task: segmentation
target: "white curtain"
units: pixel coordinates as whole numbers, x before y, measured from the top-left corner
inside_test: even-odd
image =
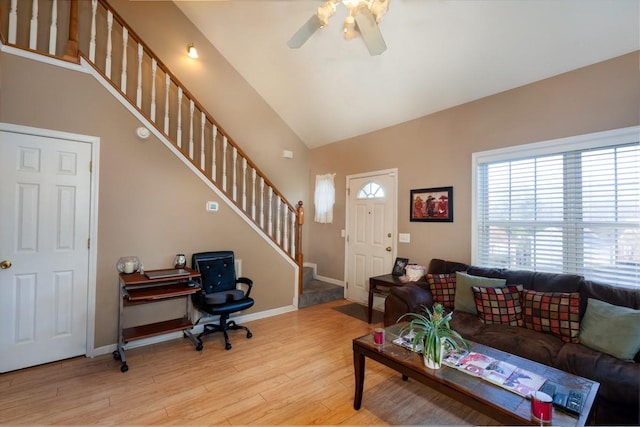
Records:
[[[314,220],[318,223],[332,223],[333,219],[333,208],[335,201],[335,193],[334,180],[335,174],[316,175],[316,183],[314,200],[315,204],[315,213]]]

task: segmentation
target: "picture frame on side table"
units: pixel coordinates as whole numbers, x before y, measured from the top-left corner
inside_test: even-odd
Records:
[[[429,188],[410,190],[410,222],[453,222],[453,187],[439,187],[437,188]]]
[[[394,276],[403,276],[405,273],[405,268],[410,260],[407,258],[403,258],[397,257],[394,264],[392,272],[393,277]]]

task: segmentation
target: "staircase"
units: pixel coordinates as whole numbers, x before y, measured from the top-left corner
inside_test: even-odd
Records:
[[[61,1],[51,0],[51,7],[39,9],[39,1],[0,0],[0,16],[9,16],[1,22],[0,43],[11,47],[81,65],[88,73],[92,74],[156,136],[206,182],[212,184],[219,195],[282,255],[298,266],[298,293],[302,294],[302,237],[303,214],[302,201],[292,205],[284,196],[178,79],[105,0],[80,1],[76,0]],[[57,40],[66,40],[65,49]]]
[[[314,276],[314,268],[305,266],[303,269],[303,291],[298,300],[298,309],[318,304],[344,299],[344,287],[325,282],[320,280],[316,280]]]

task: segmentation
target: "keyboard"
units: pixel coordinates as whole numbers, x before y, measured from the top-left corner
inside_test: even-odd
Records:
[[[176,277],[182,276],[191,274],[187,270],[183,269],[167,269],[165,270],[156,270],[145,272],[145,276],[150,279],[156,279]]]

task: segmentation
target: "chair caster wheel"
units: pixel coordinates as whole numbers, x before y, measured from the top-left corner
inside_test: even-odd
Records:
[[[247,332],[246,337],[247,338],[249,339],[253,337],[251,336],[253,336],[251,332]]]
[[[203,349],[203,345],[202,343],[198,343],[195,348],[197,352],[198,351],[202,351]]]
[[[225,345],[225,349],[228,350],[229,350],[233,347],[232,346],[230,343],[226,343]]]
[[[127,364],[123,364],[120,369],[123,373],[128,371],[128,366]]]
[[[117,360],[121,360],[121,358],[120,354],[118,350],[117,350],[112,353],[114,359]]]

